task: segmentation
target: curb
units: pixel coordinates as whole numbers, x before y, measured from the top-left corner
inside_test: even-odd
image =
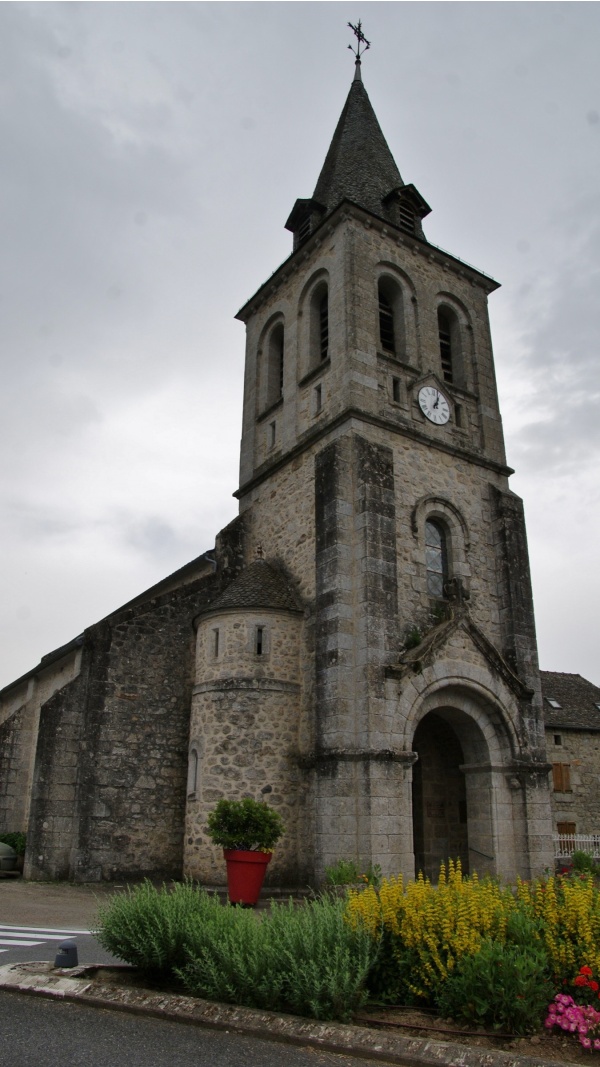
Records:
[[[323,1023],[294,1016],[284,1016],[247,1008],[235,1007],[178,994],[156,992],[140,988],[129,988],[102,982],[102,966],[81,966],[67,970],[56,969],[49,962],[33,962],[0,966],[0,990],[60,999],[96,1007],[236,1033],[257,1038],[411,1067],[557,1067],[557,1062],[495,1050],[477,1049],[433,1040],[385,1033],[350,1024]],[[562,1067],[571,1067],[567,1061],[562,1061]]]

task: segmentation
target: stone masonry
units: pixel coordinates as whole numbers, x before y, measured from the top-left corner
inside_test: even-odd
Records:
[[[486,303],[497,282],[427,242],[421,221],[431,210],[413,185],[403,183],[362,84],[359,66],[312,198],[297,201],[286,224],[293,234],[293,253],[237,314],[247,328],[238,517],[218,536],[216,547],[89,630],[0,695],[0,818],[8,829],[28,829],[27,876],[93,879],[190,876],[213,885],[224,881],[223,859],[206,838],[206,818],[219,797],[260,796],[264,785],[287,826],[267,874],[270,885],[318,884],[327,866],[343,857],[412,877],[420,866],[434,878],[441,861],[460,855],[465,870],[528,877],[552,863],[550,781],[522,501],[510,491]]]

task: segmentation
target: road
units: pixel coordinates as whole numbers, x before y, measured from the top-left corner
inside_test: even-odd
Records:
[[[0,994],[1,1062],[14,1067],[112,1067],[120,1063],[131,1067],[373,1067],[373,1061],[332,1054],[176,1023],[92,1008],[77,1004],[44,1000],[36,997],[5,992]]]
[[[106,964],[116,962],[114,957],[105,952],[87,929],[60,927],[17,926],[12,924],[0,924],[0,966],[20,962],[44,960],[54,962],[60,944],[69,938],[76,941],[79,964]]]

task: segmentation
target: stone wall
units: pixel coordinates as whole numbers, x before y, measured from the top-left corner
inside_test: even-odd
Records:
[[[141,599],[84,632],[80,675],[42,705],[37,745],[25,874],[32,879],[67,878],[82,881],[141,877],[166,878],[181,877],[183,862],[183,839],[190,707],[194,672],[194,617],[214,599],[237,572],[243,524],[237,520],[219,537],[219,570],[200,562],[185,582],[166,581],[167,591]]]
[[[41,707],[57,692],[78,676],[81,664],[81,639],[77,639],[68,646],[44,658],[35,671],[3,690],[0,697],[0,832],[28,831],[34,765]]]
[[[207,816],[221,796],[236,799],[247,795],[260,800],[262,787],[271,786],[268,803],[281,813],[286,830],[267,871],[267,884],[290,886],[307,884],[312,874],[312,842],[310,817],[307,807],[310,780],[301,768],[299,754],[310,728],[302,714],[302,673],[300,667],[303,621],[302,614],[264,609],[239,611],[231,609],[202,617],[198,625],[195,684],[192,707],[189,759],[193,765],[188,782],[185,873],[213,885],[224,883],[223,852],[212,845],[205,832]],[[262,651],[257,655],[255,643],[257,626],[262,630]],[[218,649],[214,646],[218,629]]]
[[[554,790],[552,773],[550,778],[553,830],[557,833],[557,823],[575,823],[577,834],[600,834],[600,732],[553,727],[546,730],[547,754],[549,763],[567,765],[569,769],[569,791]]]

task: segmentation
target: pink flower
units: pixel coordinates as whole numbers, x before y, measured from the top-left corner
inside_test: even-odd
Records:
[[[592,1044],[591,1039],[587,1037],[581,1037],[580,1041],[584,1048],[591,1048]]]
[[[593,1045],[595,1050],[600,1050],[600,1039],[596,1038],[597,1039],[594,1039]]]
[[[546,1019],[544,1023],[544,1026],[549,1029],[552,1029],[555,1024],[555,1021],[556,1017],[551,1015],[549,1015]]]

